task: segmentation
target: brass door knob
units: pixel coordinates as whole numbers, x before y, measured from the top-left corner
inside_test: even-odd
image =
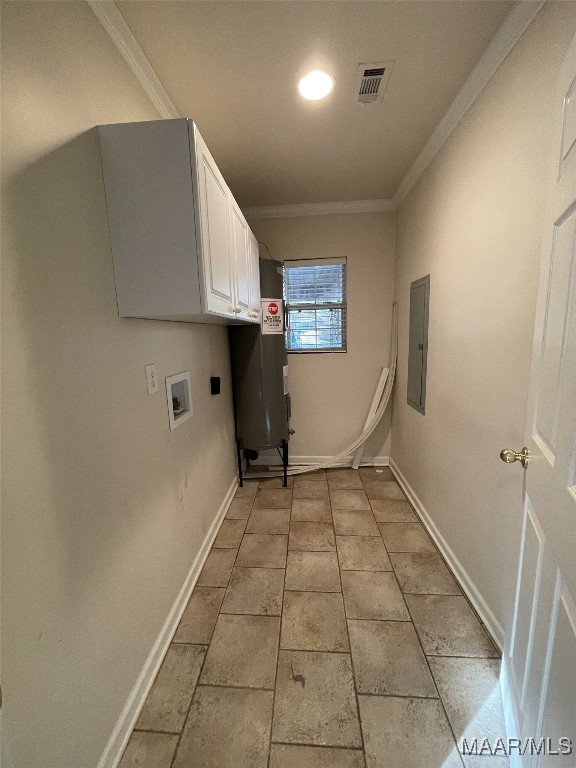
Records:
[[[503,449],[500,453],[500,457],[502,461],[509,464],[518,461],[520,461],[523,467],[526,468],[528,463],[529,457],[529,453],[527,448],[524,446],[521,452],[516,452],[511,449]]]

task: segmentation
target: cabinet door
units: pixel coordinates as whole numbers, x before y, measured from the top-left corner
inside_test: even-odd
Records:
[[[199,213],[200,217],[201,263],[205,303],[204,311],[233,317],[233,290],[230,235],[228,228],[228,201],[229,191],[225,182],[199,132],[194,129]]]
[[[250,305],[250,282],[249,271],[250,267],[248,241],[249,229],[243,215],[231,194],[230,197],[230,215],[232,242],[235,302],[233,311],[237,318],[249,319]]]
[[[260,284],[259,254],[258,243],[254,236],[250,231],[248,240],[249,244],[250,283],[250,319],[254,322],[261,323]]]

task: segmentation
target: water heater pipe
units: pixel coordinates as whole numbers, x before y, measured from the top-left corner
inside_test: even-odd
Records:
[[[339,454],[324,462],[303,467],[288,468],[287,475],[296,475],[340,465],[342,461],[367,441],[378,425],[388,405],[394,384],[397,360],[398,335],[397,326],[397,303],[394,302],[392,308],[392,324],[390,358],[388,367],[389,372],[380,403],[373,417],[369,422],[359,437]],[[269,471],[265,473],[251,472],[244,479],[256,479],[283,476]]]

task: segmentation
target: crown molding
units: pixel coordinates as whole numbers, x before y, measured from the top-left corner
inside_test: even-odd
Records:
[[[251,219],[385,211],[394,210],[408,194],[500,66],[546,2],[546,0],[519,0],[501,26],[479,60],[472,72],[399,186],[392,199],[316,203],[246,208],[242,211],[246,217]],[[113,0],[86,0],[162,117],[167,118],[181,117],[168,95]]]
[[[476,99],[484,89],[492,77],[514,47],[529,25],[545,4],[546,0],[520,0],[511,11],[482,55],[470,75],[410,169],[396,191],[393,198],[394,208],[398,206],[407,195]]]
[[[85,0],[88,4],[123,57],[159,113],[164,118],[176,118],[180,116],[177,110],[131,31],[113,0]]]
[[[392,199],[377,199],[373,200],[365,200],[338,202],[327,202],[242,208],[245,217],[251,219],[292,217],[335,214],[364,213],[387,211],[393,210],[394,206]]]

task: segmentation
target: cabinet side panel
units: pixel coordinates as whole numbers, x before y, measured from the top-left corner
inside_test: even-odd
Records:
[[[180,119],[100,126],[99,131],[119,312],[122,317],[156,317],[197,314],[201,311],[192,177],[187,122]]]

